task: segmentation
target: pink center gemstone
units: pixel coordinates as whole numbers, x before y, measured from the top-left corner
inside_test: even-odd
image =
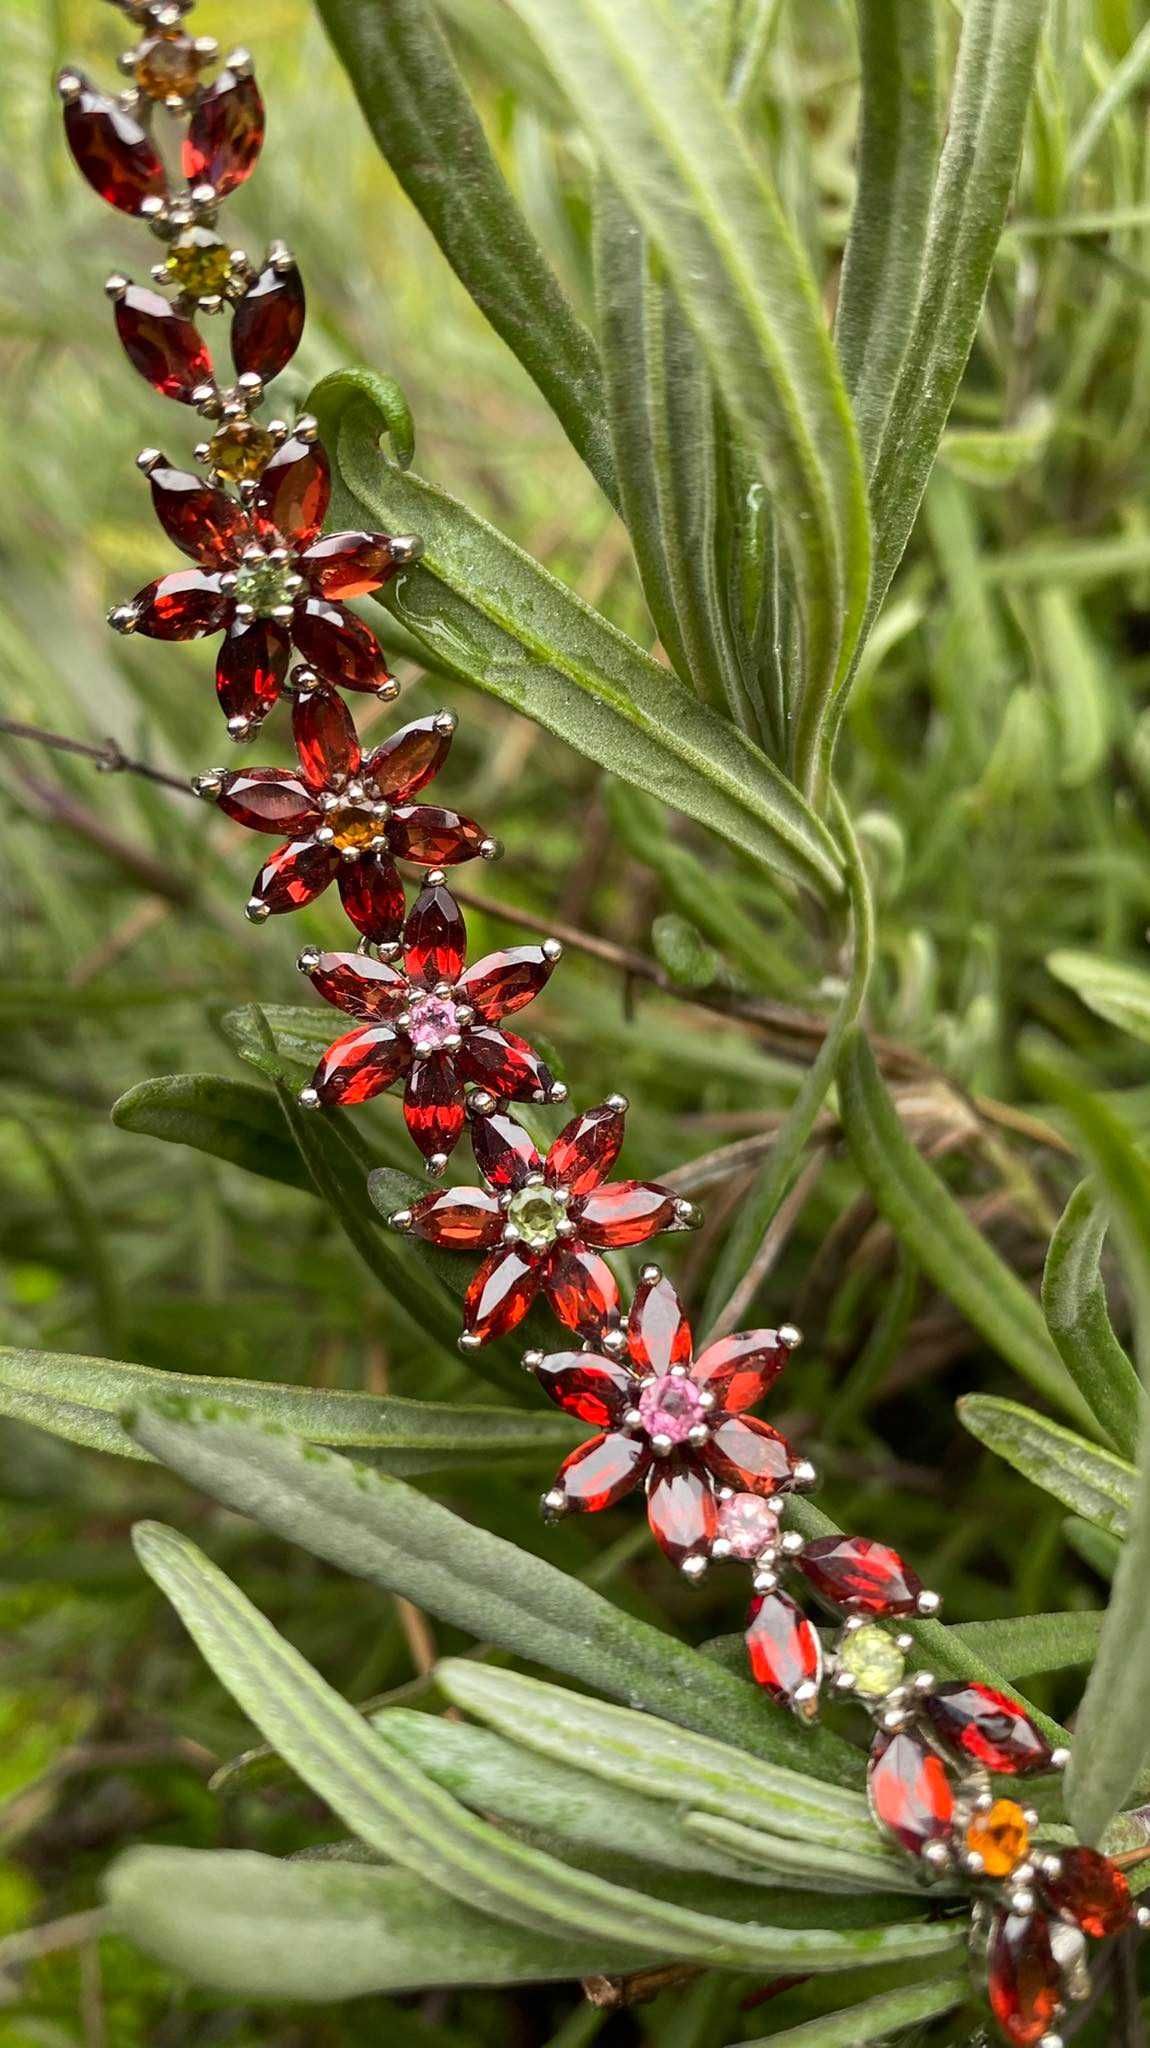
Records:
[[[778,1535],[778,1517],[767,1501],[753,1494],[738,1493],[720,1503],[718,1535],[729,1544],[731,1556],[750,1562],[776,1542]]]
[[[666,1373],[644,1388],[639,1396],[638,1407],[643,1427],[649,1436],[661,1436],[676,1444],[685,1441],[693,1427],[707,1419],[707,1412],[702,1402],[700,1390],[690,1378]]]
[[[407,1028],[413,1050],[418,1054],[424,1055],[442,1051],[448,1038],[460,1030],[455,1002],[447,998],[429,994],[415,998],[409,1006],[410,1021]]]

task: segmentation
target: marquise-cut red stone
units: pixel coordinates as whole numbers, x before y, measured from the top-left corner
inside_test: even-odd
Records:
[[[298,267],[293,263],[282,271],[269,263],[236,306],[233,319],[231,343],[234,364],[238,374],[254,373],[268,384],[296,354],[304,328],[306,308],[304,286]]]
[[[868,1769],[868,1794],[875,1819],[911,1854],[920,1855],[930,1843],[944,1838],[951,1828],[954,1812],[954,1793],[942,1760],[917,1737],[909,1732],[880,1733],[874,1739]]]
[[[833,1536],[810,1541],[797,1559],[801,1570],[821,1597],[847,1612],[874,1617],[913,1614],[922,1585],[916,1574],[890,1548],[868,1539]]]
[[[674,1287],[664,1275],[641,1280],[635,1292],[628,1320],[628,1346],[631,1359],[641,1373],[663,1375],[674,1365],[690,1363],[692,1354],[691,1330]]]
[[[1049,1769],[1053,1752],[1043,1736],[1022,1709],[1007,1696],[986,1685],[959,1681],[942,1685],[924,1700],[924,1709],[937,1735],[951,1748],[982,1767],[998,1774],[1021,1776]]]
[[[540,1386],[558,1407],[599,1429],[610,1429],[618,1425],[632,1402],[635,1388],[634,1378],[623,1363],[589,1352],[564,1352],[547,1355],[536,1368],[535,1375]]]
[[[300,569],[319,593],[332,599],[349,600],[374,593],[389,580],[396,569],[388,536],[360,531],[348,531],[322,537],[300,557]]]
[[[474,1119],[471,1136],[473,1153],[480,1172],[495,1188],[504,1189],[521,1187],[531,1174],[540,1172],[542,1163],[531,1137],[513,1117],[500,1112]]]
[[[699,1384],[715,1395],[716,1405],[731,1413],[741,1413],[761,1400],[782,1371],[787,1355],[773,1330],[761,1329],[725,1337],[707,1347],[696,1363],[694,1376]]]
[[[993,1917],[987,1947],[987,1995],[995,2018],[1011,2048],[1033,2048],[1050,2028],[1062,2005],[1061,1975],[1053,1949],[1049,1924],[1041,1913],[1027,1915],[1008,1912],[998,1908]]]
[[[318,993],[327,1001],[350,1015],[368,1020],[390,1017],[403,1007],[408,995],[407,983],[392,967],[368,954],[326,952],[320,954],[314,966],[308,969],[308,977]]]
[[[550,977],[555,963],[539,946],[522,946],[487,956],[463,973],[460,985],[465,1001],[474,1008],[478,1016],[489,1022],[495,1022],[527,1006],[540,992]]]
[[[554,1484],[570,1512],[596,1512],[612,1506],[632,1489],[646,1470],[650,1454],[641,1439],[619,1434],[595,1436],[571,1453],[560,1468]]]
[[[321,821],[322,815],[311,792],[297,776],[284,769],[262,769],[249,771],[237,771],[224,776],[217,800],[220,808],[227,816],[248,829],[272,833],[298,835],[315,828]]]
[[[465,1124],[464,1091],[450,1058],[441,1053],[415,1060],[409,1079],[404,1100],[403,1112],[409,1134],[422,1155],[427,1159],[449,1155],[461,1136]]]
[[[595,1336],[619,1306],[618,1286],[610,1269],[596,1253],[579,1244],[561,1244],[552,1253],[546,1269],[546,1295],[556,1316],[567,1327]]]
[[[182,149],[182,167],[189,184],[209,183],[222,198],[248,179],[260,154],[265,132],[265,113],[262,98],[254,78],[225,69],[202,95],[194,109]]]
[[[198,476],[161,462],[148,471],[155,514],[167,535],[181,551],[206,568],[224,570],[232,565],[248,539],[248,522],[243,508],[237,500],[203,482]]]
[[[1054,1908],[1074,1921],[1086,1934],[1099,1939],[1115,1934],[1130,1924],[1134,1917],[1134,1906],[1127,1880],[1116,1864],[1096,1850],[1082,1845],[1058,1850],[1059,1873],[1057,1877],[1042,1877],[1042,1889],[1047,1899]]]
[[[285,843],[273,853],[254,881],[252,897],[266,906],[271,914],[283,914],[303,907],[314,900],[330,883],[338,857],[330,848],[310,840]]]
[[[131,364],[160,394],[183,403],[191,403],[194,389],[213,380],[212,363],[205,343],[192,322],[174,310],[173,306],[156,291],[133,284],[115,302],[114,315],[118,335]]]
[[[675,1197],[670,1191],[657,1185],[638,1181],[621,1181],[596,1189],[583,1201],[578,1218],[581,1235],[591,1244],[604,1248],[620,1248],[637,1245],[670,1228],[675,1219]]]
[[[466,952],[466,931],[462,913],[454,897],[441,884],[427,884],[417,898],[404,926],[404,958],[406,972],[413,982],[432,987],[439,981],[454,983],[459,975]]]
[[[216,690],[221,709],[227,719],[243,718],[256,724],[263,719],[279,697],[290,658],[291,644],[287,630],[272,620],[258,618],[248,625],[231,625],[218,650],[216,666]]]
[[[354,722],[346,706],[334,690],[297,691],[292,710],[293,736],[305,780],[317,791],[330,786],[339,788],[359,770],[361,755]]]
[[[433,1191],[417,1200],[411,1211],[411,1229],[414,1234],[444,1249],[473,1251],[490,1250],[499,1245],[504,1225],[503,1214],[496,1199],[485,1191],[469,1187]]]
[[[479,853],[485,838],[482,828],[472,820],[451,810],[429,805],[408,805],[395,809],[389,829],[389,842],[397,858],[431,866],[444,866],[460,864],[475,858]]]
[[[315,595],[296,600],[293,629],[298,653],[328,681],[357,692],[379,692],[392,680],[380,645],[368,628],[353,613],[322,597]]]
[[[324,1106],[361,1104],[388,1090],[411,1063],[410,1044],[389,1025],[380,1023],[364,1026],[344,1035],[326,1050],[316,1069],[311,1082]]]
[[[136,630],[148,637],[169,641],[199,637],[220,629],[226,622],[230,609],[230,597],[221,589],[219,575],[194,568],[164,576],[138,594]]]
[[[266,537],[279,536],[301,548],[315,540],[326,516],[331,494],[330,466],[325,451],[319,441],[307,441],[294,434],[276,450],[261,473],[255,497],[255,518]]]
[[[655,1538],[671,1561],[680,1567],[691,1558],[708,1557],[718,1530],[718,1507],[713,1490],[703,1477],[688,1465],[669,1461],[652,1467],[648,1483],[648,1521]]]
[[[774,1590],[756,1598],[751,1605],[746,1640],[753,1679],[777,1702],[795,1707],[797,1690],[809,1684],[817,1687],[822,1675],[822,1649],[817,1633],[795,1602],[785,1594]],[[812,1695],[806,1711],[814,1712],[818,1698]]]
[[[463,1077],[496,1096],[523,1101],[546,1098],[554,1084],[554,1077],[542,1058],[518,1035],[491,1027],[478,1026],[467,1031],[457,1057]]]
[[[764,1422],[749,1416],[727,1415],[720,1420],[700,1454],[705,1464],[719,1484],[769,1497],[787,1485],[792,1469],[792,1454],[786,1439]]]
[[[607,1177],[621,1148],[625,1131],[624,1111],[605,1103],[577,1115],[560,1132],[549,1151],[545,1175],[550,1185],[566,1187],[573,1196],[587,1195]]]
[[[366,757],[363,770],[375,783],[383,796],[393,803],[406,803],[437,775],[447,756],[451,743],[451,730],[442,730],[433,716],[412,722],[392,734]]]
[[[396,869],[388,858],[370,852],[353,864],[340,863],[338,871],[338,887],[343,908],[353,924],[370,943],[389,944],[399,938],[405,907],[403,886]]]
[[[463,1316],[465,1329],[482,1343],[507,1334],[523,1320],[538,1290],[539,1274],[537,1262],[523,1256],[514,1248],[502,1248],[492,1252],[475,1274],[464,1297]]]
[[[167,197],[167,179],[162,159],[141,123],[114,100],[82,79],[79,92],[65,104],[63,118],[67,144],[78,169],[101,198],[122,212],[138,217],[146,200]]]

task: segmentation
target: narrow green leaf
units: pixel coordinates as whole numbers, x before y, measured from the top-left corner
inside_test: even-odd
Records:
[[[949,1625],[947,1632],[948,1643],[984,1660],[1012,1681],[1092,1665],[1104,1617],[1101,1610],[1045,1614]]]
[[[1031,408],[1017,425],[998,428],[950,428],[943,434],[939,459],[953,475],[970,484],[985,489],[1001,489],[1019,480],[1041,460],[1049,444],[1054,424],[1054,413],[1051,407],[1039,404]]]
[[[1090,1422],[1089,1413],[1050,1341],[1039,1304],[971,1222],[905,1134],[863,1034],[856,1029],[847,1035],[838,1068],[843,1122],[852,1156],[881,1213],[921,1266],[987,1340],[1031,1385],[1078,1421]]]
[[[1150,22],[1139,32],[1092,105],[1070,145],[1067,157],[1067,181],[1077,178],[1102,140],[1115,115],[1128,98],[1140,89],[1150,72]]]
[[[388,0],[385,20],[374,0],[319,0],[320,17],[349,76],[378,147],[476,304],[528,371],[607,497],[615,502],[616,486],[599,363],[594,341],[572,310],[501,172],[429,0]]]
[[[60,1146],[35,1125],[25,1125],[29,1144],[40,1160],[54,1192],[58,1210],[75,1243],[79,1264],[86,1274],[91,1290],[100,1341],[114,1350],[123,1336],[125,1305],[121,1295],[117,1269],[106,1241],[101,1212],[93,1200],[87,1176]]]
[[[86,1446],[138,1459],[148,1455],[120,1423],[122,1412],[165,1396],[220,1403],[307,1442],[374,1450],[387,1470],[407,1472],[442,1469],[493,1458],[502,1461],[563,1454],[579,1433],[560,1416],[420,1401],[235,1378],[173,1372],[102,1358],[0,1347],[0,1411]]]
[[[289,1764],[367,1845],[484,1912],[550,1936],[567,1934],[610,1942],[625,1928],[627,1941],[653,1957],[680,1957],[720,1967],[820,1970],[956,1953],[958,1931],[910,1925],[878,1926],[852,1934],[819,1929],[792,1930],[737,1922],[672,1904],[561,1862],[470,1814],[397,1751],[324,1681],[217,1568],[185,1538],[156,1524],[142,1524],[134,1532],[140,1562],[169,1598],[215,1673]]]
[[[1096,1843],[1136,1783],[1150,1753],[1150,1715],[1146,1714],[1150,1685],[1150,1643],[1146,1591],[1150,1578],[1150,1457],[1144,1437],[1141,1466],[1130,1511],[1129,1530],[1114,1573],[1111,1595],[1099,1646],[1076,1719],[1066,1790],[1067,1812],[1082,1840]]]
[[[858,147],[858,184],[841,276],[835,334],[844,380],[853,402],[863,455],[868,467],[880,442],[902,358],[909,341],[923,270],[927,228],[941,125],[934,0],[858,0],[862,87]]]
[[[282,1114],[267,1089],[212,1074],[179,1074],[139,1082],[113,1103],[111,1119],[122,1130],[190,1147],[274,1181],[313,1192],[313,1182],[283,1126]]]
[[[182,1409],[141,1409],[132,1420],[133,1435],[148,1449],[204,1492],[345,1570],[399,1594],[474,1637],[672,1721],[843,1784],[857,1784],[858,1761],[845,1744],[822,1731],[812,1735],[789,1725],[789,1717],[764,1715],[754,1686],[718,1669],[686,1645],[624,1614],[588,1587],[404,1485],[349,1461],[248,1425],[205,1417],[190,1403]]]
[[[1150,1043],[1150,971],[1138,964],[1110,959],[1098,954],[1064,948],[1049,954],[1045,963],[1048,970],[1056,979],[1072,990],[1091,1011],[1143,1043]]]
[[[745,2048],[868,2048],[868,2044],[885,2043],[907,2028],[916,2027],[963,2004],[970,1994],[968,1975],[946,1973],[928,1984],[906,1985],[867,2001],[804,2023],[745,2044]]]
[[[340,372],[316,386],[311,399],[339,471],[333,519],[420,533],[424,558],[388,587],[387,600],[404,624],[455,672],[555,734],[583,755],[705,825],[745,854],[828,897],[841,891],[841,869],[833,839],[796,791],[750,740],[699,702],[687,687],[484,520],[440,490],[390,463],[381,455],[371,378],[363,372]]]
[[[1135,1456],[1144,1400],[1136,1371],[1113,1332],[1099,1264],[1109,1219],[1092,1183],[1084,1181],[1074,1190],[1050,1242],[1043,1276],[1042,1303],[1047,1325],[1070,1374],[1116,1450],[1127,1460]]]
[[[1101,649],[1086,626],[1080,605],[1070,593],[1061,589],[1039,590],[1036,600],[1036,616],[1040,647],[1053,698],[1059,738],[1061,786],[1078,789],[1100,770],[1106,759],[1111,718],[1108,668]],[[1050,971],[1059,972],[1048,960]]]
[[[116,1860],[103,1883],[116,1928],[167,1966],[238,1998],[327,2004],[372,1993],[400,1993],[440,1986],[529,1983],[568,1979],[597,1971],[638,1967],[644,1954],[624,1943],[578,1943],[563,1935],[550,1937],[484,1916],[406,1870],[340,1862],[282,1861],[252,1852],[139,1847]]]
[[[703,1812],[687,1812],[683,1817],[683,1833],[690,1842],[726,1850],[732,1859],[741,1859],[744,1876],[759,1875],[762,1882],[827,1890],[837,1895],[883,1891],[907,1892],[921,1896],[921,1883],[912,1869],[898,1863],[897,1853],[853,1854],[840,1846],[828,1847],[769,1834],[739,1822]],[[876,1853],[883,1846],[875,1840]]]
[[[810,790],[825,712],[856,646],[869,576],[869,526],[862,468],[854,426],[813,277],[784,217],[776,194],[680,24],[655,0],[511,0],[516,12],[535,36],[601,155],[605,168],[661,257],[684,314],[694,329],[724,402],[761,460],[785,539],[802,618],[805,678],[794,749],[797,782]]]
[[[1126,1535],[1136,1479],[1134,1466],[1019,1404],[993,1396],[968,1395],[957,1402],[958,1416],[970,1433],[1027,1478],[1087,1520],[1114,1535]]]

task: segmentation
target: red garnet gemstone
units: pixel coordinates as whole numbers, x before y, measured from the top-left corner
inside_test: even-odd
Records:
[[[353,613],[319,596],[297,599],[293,627],[295,643],[304,659],[327,680],[356,692],[378,692],[388,684],[391,676],[376,638]]]
[[[339,894],[346,914],[365,938],[375,944],[390,944],[399,937],[405,906],[403,886],[391,861],[370,853],[353,864],[340,863],[338,875]]]
[[[262,99],[254,78],[226,69],[201,96],[193,112],[182,148],[182,169],[190,185],[209,183],[221,198],[233,191],[249,177],[260,154],[265,132],[265,114]]]
[[[362,1104],[387,1090],[410,1065],[410,1046],[390,1025],[376,1024],[359,1027],[338,1040],[325,1052],[314,1073],[311,1084],[325,1106]]]
[[[227,816],[248,829],[273,833],[299,835],[316,827],[322,816],[312,794],[298,777],[283,768],[233,772],[224,776],[218,797],[219,807]]]
[[[632,1489],[647,1467],[650,1455],[642,1440],[620,1434],[593,1437],[570,1454],[556,1476],[554,1491],[562,1496],[565,1509],[577,1512],[596,1512],[613,1505]]]
[[[587,1352],[566,1352],[546,1356],[535,1369],[535,1376],[540,1386],[557,1406],[599,1429],[611,1429],[619,1423],[634,1397],[634,1380],[626,1366],[615,1360]]]
[[[545,1063],[526,1042],[515,1034],[491,1028],[476,1027],[467,1031],[458,1056],[465,1078],[496,1096],[524,1101],[545,1099],[554,1085],[554,1077]]]
[[[359,531],[351,531],[324,536],[303,554],[299,565],[315,590],[331,599],[346,600],[370,595],[386,583],[394,572],[391,544],[388,536]]]
[[[216,666],[216,686],[219,703],[226,718],[259,723],[278,700],[290,658],[290,636],[284,628],[270,620],[257,619],[247,625],[233,625],[220,645]]]
[[[393,968],[367,954],[325,952],[320,954],[314,966],[308,968],[308,977],[318,993],[327,1001],[352,1016],[373,1020],[391,1016],[404,1006],[408,994],[406,981]]]
[[[496,1189],[521,1188],[530,1175],[541,1171],[540,1157],[528,1133],[510,1116],[497,1112],[491,1115],[475,1118],[472,1127],[472,1150],[480,1172]]]
[[[1002,1775],[1027,1775],[1049,1769],[1052,1753],[1049,1744],[1017,1703],[987,1685],[961,1682],[946,1683],[925,1698],[924,1709],[935,1731],[947,1745],[983,1768]]]
[[[665,1188],[637,1181],[623,1181],[595,1190],[584,1200],[579,1215],[580,1232],[589,1243],[605,1248],[621,1248],[639,1244],[671,1227],[676,1219],[676,1197]]]
[[[725,1416],[718,1424],[701,1453],[704,1462],[719,1484],[769,1498],[789,1482],[792,1466],[791,1452],[787,1441],[766,1423],[748,1416]]]
[[[466,953],[466,931],[462,913],[454,897],[443,885],[429,884],[421,892],[404,925],[404,958],[406,971],[411,980],[429,987],[440,981],[456,982]]]
[[[331,495],[330,467],[325,451],[319,441],[306,441],[294,434],[269,459],[260,477],[255,496],[255,516],[266,537],[277,535],[301,548],[314,540],[323,525]]]
[[[494,1022],[525,1007],[538,995],[551,975],[555,962],[538,946],[523,946],[485,957],[466,971],[460,985],[466,1000],[485,1021]]]
[[[628,1349],[634,1365],[642,1373],[666,1374],[674,1364],[690,1364],[692,1353],[691,1331],[676,1291],[669,1280],[661,1275],[656,1279],[641,1281],[635,1292],[628,1322]]]
[[[674,1564],[680,1567],[694,1557],[708,1557],[718,1530],[718,1508],[714,1492],[702,1476],[688,1466],[668,1462],[651,1469],[648,1485],[648,1517],[651,1530],[660,1546]]]
[[[282,270],[269,263],[236,306],[233,319],[231,343],[234,364],[238,374],[255,373],[267,384],[284,368],[297,351],[305,323],[305,294],[301,274],[294,262]]]
[[[1007,2041],[1017,2048],[1032,2048],[1050,2028],[1062,2006],[1061,1974],[1054,1954],[1049,1923],[1041,1912],[1025,1916],[998,1909],[994,1914],[987,1947],[988,1996],[993,2014]]]
[[[265,905],[272,914],[282,914],[304,907],[328,886],[338,857],[330,848],[310,840],[286,843],[274,851],[253,883],[252,898]]]
[[[428,805],[407,805],[394,811],[389,834],[389,841],[397,858],[431,866],[455,865],[471,860],[479,854],[485,838],[482,828],[473,821],[451,810]]]
[[[461,1135],[465,1124],[464,1093],[450,1057],[440,1054],[416,1060],[410,1075],[404,1099],[404,1116],[409,1134],[422,1155],[428,1159],[451,1154]]]
[[[913,1613],[922,1585],[916,1574],[890,1548],[868,1539],[833,1536],[809,1542],[798,1559],[799,1566],[818,1594],[834,1605],[851,1613],[870,1616],[899,1616]]]
[[[1042,1878],[1042,1888],[1050,1904],[1060,1913],[1070,1918],[1087,1934],[1096,1938],[1105,1938],[1132,1924],[1134,1908],[1128,1883],[1122,1872],[1110,1859],[1093,1849],[1080,1845],[1057,1851],[1061,1868],[1057,1878]]]
[[[773,1330],[758,1330],[731,1335],[709,1346],[696,1362],[695,1379],[714,1395],[718,1406],[732,1413],[741,1413],[763,1398],[783,1369],[787,1355]]]
[[[822,1676],[822,1649],[817,1633],[793,1600],[776,1590],[756,1598],[751,1605],[746,1639],[752,1676],[774,1700],[796,1708],[809,1718],[817,1708],[817,1688]],[[809,1685],[814,1689],[807,1700],[795,1700],[799,1689]]]
[[[566,1327],[594,1335],[617,1308],[619,1301],[618,1286],[610,1269],[598,1255],[580,1245],[561,1245],[551,1254],[546,1273],[547,1296],[555,1315]]]
[[[81,80],[79,92],[66,103],[63,116],[66,141],[75,162],[85,179],[106,202],[129,215],[139,215],[146,200],[167,197],[167,178],[162,160],[141,123],[112,98],[98,91],[86,80]]]
[[[332,784],[338,788],[359,771],[361,756],[354,722],[344,703],[333,690],[298,691],[292,706],[293,737],[305,779],[317,792]]]
[[[500,1243],[504,1226],[504,1217],[496,1198],[480,1189],[462,1187],[434,1191],[419,1199],[412,1208],[410,1228],[415,1235],[446,1249],[471,1251],[492,1249]]]
[[[163,396],[189,404],[197,387],[213,382],[213,371],[208,349],[193,323],[174,310],[171,304],[156,291],[130,284],[115,303],[114,318],[119,337],[132,366]]]
[[[181,551],[205,567],[223,570],[232,565],[248,539],[248,521],[241,503],[203,482],[195,475],[160,462],[148,472],[155,514],[167,535]]]
[[[464,1321],[466,1330],[482,1343],[509,1333],[525,1316],[538,1290],[539,1276],[535,1262],[522,1256],[513,1248],[495,1250],[474,1275],[464,1298]]]
[[[546,1174],[551,1186],[565,1186],[573,1197],[588,1194],[602,1182],[610,1171],[621,1148],[625,1131],[624,1110],[605,1103],[574,1117],[557,1136],[548,1155]]]
[[[443,728],[434,716],[413,722],[401,728],[370,753],[364,762],[364,771],[375,783],[383,796],[393,803],[405,803],[436,776],[450,749],[453,727]]]
[[[954,1793],[941,1759],[912,1733],[885,1734],[880,1732],[873,1742],[868,1770],[868,1795],[875,1818],[909,1853],[919,1855],[928,1844],[947,1836],[954,1814]]]
[[[196,568],[175,572],[160,579],[140,594],[136,629],[146,636],[162,640],[182,640],[198,637],[220,629],[225,624],[231,609],[231,598],[220,587],[219,575]]]

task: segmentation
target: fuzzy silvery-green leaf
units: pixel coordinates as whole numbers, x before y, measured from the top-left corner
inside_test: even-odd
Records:
[[[1122,1537],[1127,1532],[1136,1476],[1133,1465],[1020,1404],[994,1396],[966,1395],[956,1404],[959,1418],[972,1435],[1039,1487],[1084,1518],[1112,1534]]]
[[[264,1178],[312,1192],[313,1183],[287,1131],[277,1104],[266,1088],[212,1074],[177,1074],[146,1080],[132,1087],[112,1105],[111,1119],[121,1130],[186,1146],[241,1167]]]
[[[1135,1456],[1144,1401],[1137,1373],[1113,1331],[1099,1264],[1109,1219],[1092,1183],[1083,1181],[1073,1192],[1050,1242],[1043,1277],[1042,1304],[1049,1330],[1072,1377],[1101,1424],[1112,1446],[1129,1461]]]
[[[1150,971],[1137,963],[1110,959],[1096,953],[1070,949],[1061,949],[1047,955],[1046,968],[1057,980],[1070,989],[1094,1013],[1141,1042],[1150,1044]]]
[[[747,2042],[744,2048],[870,2048],[870,2044],[886,2043],[909,2028],[915,2028],[962,2005],[970,1994],[969,1976],[964,1973],[944,1972],[926,1984],[909,1984],[871,1999],[775,2033],[764,2039]]]

